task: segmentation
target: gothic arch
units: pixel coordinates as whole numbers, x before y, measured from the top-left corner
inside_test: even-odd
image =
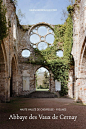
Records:
[[[32,25],[28,32],[28,36],[30,34],[31,30],[38,26],[46,26],[50,27],[51,25],[47,23],[43,22],[39,22],[41,23],[38,23],[34,25]]]
[[[5,101],[6,99],[6,95],[7,93],[6,94],[7,90],[7,72],[8,74],[7,67],[7,60],[5,47],[3,41],[0,45],[0,99],[1,101]]]
[[[86,37],[83,43],[80,55],[79,62],[79,71],[78,75],[79,73],[79,78],[81,78],[82,74],[83,71],[84,73],[83,69],[85,66],[84,62],[85,60],[85,56],[86,52],[85,54],[86,48]]]
[[[42,67],[48,70],[49,72],[50,77],[49,80],[49,90],[53,92],[54,90],[55,92],[55,84],[53,83],[55,83],[53,78],[53,74],[52,73],[47,66],[39,65],[41,66],[36,66],[35,70],[34,71],[34,88],[36,88],[36,71]]]
[[[51,72],[47,66],[39,65],[41,66],[37,66],[35,69],[34,73],[35,75],[36,71],[42,67],[43,67],[49,71],[49,74]]]
[[[86,40],[84,40],[84,41],[81,52],[79,66],[79,71],[78,72],[79,76],[76,81],[76,89],[75,87],[76,91],[76,100],[78,100],[78,99],[82,101],[84,104],[86,100]]]
[[[11,63],[11,73],[10,86],[10,97],[17,95],[18,91],[17,86],[17,73],[18,75],[17,64],[16,57],[15,54],[12,58]]]

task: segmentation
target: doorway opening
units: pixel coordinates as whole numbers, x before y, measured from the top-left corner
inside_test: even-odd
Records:
[[[49,72],[46,68],[43,67],[39,68],[36,72],[36,91],[49,91],[50,87],[50,76]]]

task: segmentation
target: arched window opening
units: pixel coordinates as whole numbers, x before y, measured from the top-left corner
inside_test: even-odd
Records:
[[[16,40],[16,36],[17,38],[16,33],[16,20],[14,20],[13,27],[13,36],[14,40]]]
[[[36,71],[36,91],[48,91],[49,89],[49,79],[50,77],[49,72],[46,68],[42,67],[40,68]]]

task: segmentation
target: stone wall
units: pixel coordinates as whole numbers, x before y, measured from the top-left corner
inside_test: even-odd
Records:
[[[16,37],[15,38],[13,32],[14,34],[14,30],[16,35],[17,31],[17,25],[16,14],[16,9],[13,3],[10,2],[10,0],[5,0],[7,1],[3,1],[7,9],[6,16],[8,31],[8,35],[2,42],[0,46],[0,54],[1,52],[0,61],[0,65],[1,63],[0,68],[1,69],[0,74],[1,78],[0,79],[0,100],[3,101],[10,101],[10,89],[11,81],[10,83],[12,74],[13,73],[15,74],[13,75],[15,79],[14,79],[16,83],[17,74],[18,70],[17,68],[18,64],[17,51],[18,50],[17,45],[18,41]],[[13,84],[14,85],[13,92],[16,92],[16,84]],[[12,65],[15,65],[14,68],[16,70],[12,70]],[[15,27],[16,29],[13,29],[14,23],[15,25]],[[13,64],[12,61],[12,60],[14,60]],[[11,72],[14,71],[16,72]],[[14,81],[12,82],[14,83]]]
[[[86,56],[85,56],[86,54],[85,50],[86,52],[86,1],[84,0],[78,0],[74,6],[73,22],[73,43],[72,54],[74,58],[75,65],[74,69],[75,75],[74,90],[74,97],[76,101],[79,100],[81,100],[85,105],[86,103],[86,92],[85,94],[86,86]],[[70,89],[69,92],[71,92]],[[69,95],[70,97],[72,96],[70,95]]]
[[[10,101],[10,97],[15,96],[23,95],[27,94],[36,90],[36,80],[35,75],[38,68],[43,67],[40,65],[34,65],[30,63],[26,63],[28,60],[28,58],[26,58],[22,57],[22,51],[26,49],[30,51],[31,54],[30,59],[32,56],[34,60],[35,56],[35,53],[33,47],[31,46],[29,36],[30,36],[28,32],[30,28],[30,26],[23,26],[22,28],[22,26],[17,24],[16,8],[13,2],[9,0],[3,0],[3,2],[5,5],[7,9],[6,16],[8,31],[8,36],[3,40],[1,45],[0,46],[0,100],[6,102]],[[55,83],[53,79],[53,75],[52,75],[51,71],[49,71],[50,75],[50,90],[53,92],[55,92]],[[25,28],[26,27],[28,29],[23,29],[23,27]],[[46,22],[45,24],[47,25]]]
[[[75,80],[74,69],[71,69],[69,72],[68,87],[68,96],[72,98],[74,98],[74,82]]]
[[[19,35],[21,38],[19,42],[18,50],[18,54],[19,70],[19,95],[22,95],[20,94],[24,95],[32,92],[36,90],[36,80],[35,76],[36,72],[39,68],[44,67],[46,68],[46,63],[45,66],[39,65],[28,63],[29,58],[31,60],[35,60],[36,56],[35,57],[35,52],[32,46],[31,45],[30,40],[30,36],[28,32],[29,30],[25,32],[25,31],[20,29],[19,32],[20,35]],[[55,92],[55,83],[53,77],[53,75],[51,71],[49,71],[50,75],[50,85],[49,83],[50,87],[50,91],[52,92]],[[22,51],[25,50],[29,50],[30,52],[30,57],[28,58],[22,57]],[[27,85],[28,83],[28,88],[27,86],[25,91],[24,89],[23,91],[23,87],[25,89],[25,81]]]
[[[16,9],[14,3],[9,0],[4,1],[5,5],[7,9],[6,17],[7,21],[7,26],[9,27],[8,32],[8,36],[3,40],[1,45],[0,46],[0,94],[0,100],[3,101],[10,101],[10,97],[13,96],[21,95],[25,95],[32,92],[36,90],[36,79],[35,75],[37,70],[41,67],[44,67],[48,69],[50,74],[50,81],[49,88],[51,92],[55,92],[55,83],[54,81],[52,72],[46,66],[46,64],[42,66],[42,65],[33,64],[29,63],[28,62],[29,59],[34,61],[36,59],[35,54],[35,52],[30,42],[30,31],[35,27],[42,25],[48,26],[49,27],[50,25],[46,23],[39,23],[35,25],[29,26],[24,26],[22,27],[17,25]],[[72,52],[71,52],[74,58],[74,64],[75,62],[74,68],[69,71],[69,75],[68,92],[69,97],[73,98],[74,97],[76,101],[79,100],[86,104],[86,0],[77,0],[77,1],[74,6],[73,25],[73,43]],[[31,55],[27,58],[22,57],[22,51],[26,49],[29,50]],[[53,24],[52,27],[54,27]],[[24,27],[25,29],[22,28]]]

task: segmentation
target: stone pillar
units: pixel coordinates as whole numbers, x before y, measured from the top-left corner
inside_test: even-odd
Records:
[[[72,98],[74,97],[74,75],[73,70],[70,70],[69,73],[68,86],[68,96]]]
[[[75,99],[76,101],[80,101],[84,103],[86,106],[86,78],[78,78],[76,81],[75,94]]]
[[[6,82],[5,85],[6,83],[5,88],[5,102],[10,102],[10,76],[9,79],[7,76],[6,78]]]
[[[51,74],[51,90],[49,91],[54,92],[55,92],[55,82],[53,76],[53,74]]]

